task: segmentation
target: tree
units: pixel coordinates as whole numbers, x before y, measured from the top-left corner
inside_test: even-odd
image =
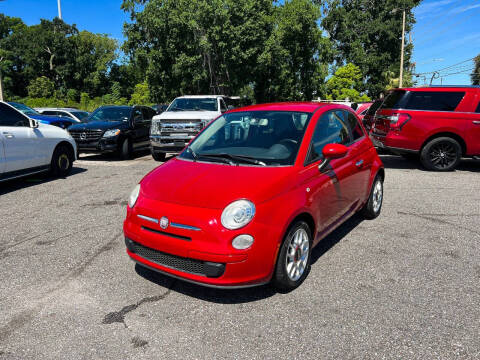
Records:
[[[474,60],[475,67],[471,75],[472,86],[473,85],[480,85],[480,55],[478,55]]]
[[[150,98],[150,93],[148,85],[146,81],[144,82],[136,85],[130,101],[129,102],[130,105],[147,105],[151,103]]]
[[[402,18],[401,14],[403,9],[406,9],[406,32],[410,32],[415,21],[412,9],[419,4],[422,0],[405,0],[400,3],[398,0],[329,0],[326,9],[327,14],[321,23],[334,43],[337,50],[337,62],[341,65],[351,62],[359,66],[364,77],[363,81],[364,87],[373,98],[377,96],[387,87],[387,80],[381,75],[386,71],[393,71],[398,78],[400,62]],[[408,68],[412,50],[412,44],[407,44],[405,51],[405,67]]]
[[[32,98],[46,98],[51,97],[54,93],[54,84],[51,80],[44,76],[36,78],[32,81],[28,87],[28,95]]]
[[[359,67],[351,63],[339,68],[331,78],[326,82],[327,95],[327,99],[332,100],[348,100],[356,102],[365,101],[369,101],[370,99],[366,94],[360,95],[359,89],[362,83],[362,75]]]

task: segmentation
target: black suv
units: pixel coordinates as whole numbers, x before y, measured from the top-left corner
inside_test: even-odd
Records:
[[[129,159],[134,151],[149,148],[149,135],[152,117],[156,114],[152,108],[145,106],[103,106],[96,109],[82,124],[78,124],[71,126],[68,130],[77,143],[78,152],[94,152],[98,153],[117,152],[122,159]]]

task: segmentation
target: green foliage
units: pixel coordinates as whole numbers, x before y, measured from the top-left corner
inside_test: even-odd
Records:
[[[363,75],[364,87],[372,97],[376,97],[387,87],[388,81],[381,75],[386,71],[393,71],[398,78],[400,63],[402,16],[402,9],[406,8],[406,32],[410,32],[415,21],[412,9],[419,4],[422,0],[404,0],[400,2],[396,0],[329,0],[326,6],[326,15],[322,22],[323,26],[334,42],[337,50],[337,63],[342,64],[350,62],[359,66]],[[408,68],[413,46],[407,43],[405,54],[405,68]]]
[[[331,78],[326,82],[327,99],[332,100],[348,100],[356,102],[367,101],[371,99],[365,94],[361,95],[359,90],[362,85],[362,75],[359,67],[351,63],[339,68]]]
[[[480,85],[480,55],[478,55],[474,60],[475,67],[471,75],[472,86],[473,85]]]
[[[236,95],[252,89],[257,103],[275,99],[310,99],[312,94],[316,93],[326,74],[325,54],[329,52],[329,43],[323,39],[317,23],[320,15],[319,9],[308,0],[288,0],[280,6],[270,0],[151,0],[147,2],[142,0],[124,0],[121,8],[130,13],[132,22],[125,25],[127,40],[123,47],[133,63],[146,73],[152,97],[156,102],[165,102],[180,94],[217,93]]]
[[[136,84],[135,89],[129,102],[129,105],[146,105],[151,104],[150,97],[150,93],[148,85],[146,81],[137,85]]]
[[[46,98],[51,97],[54,93],[54,84],[51,80],[44,76],[41,76],[31,81],[28,87],[28,93],[29,97],[35,98],[39,98],[41,97]]]

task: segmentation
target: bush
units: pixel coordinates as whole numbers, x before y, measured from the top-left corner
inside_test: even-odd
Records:
[[[27,89],[29,97],[34,98],[47,98],[51,97],[54,93],[54,84],[51,80],[44,76],[41,76],[31,81]]]

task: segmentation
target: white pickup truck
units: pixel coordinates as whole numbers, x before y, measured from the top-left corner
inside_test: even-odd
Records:
[[[156,161],[164,161],[167,153],[180,151],[210,122],[228,110],[225,101],[225,97],[220,95],[197,95],[195,96],[185,96],[177,97],[162,114],[153,117],[150,133],[150,142],[151,154]]]
[[[75,142],[65,130],[55,126],[40,123],[28,117],[5,102],[0,102],[0,182],[20,177],[47,171],[51,171],[54,175],[62,177],[68,175],[76,158],[77,151]]]

